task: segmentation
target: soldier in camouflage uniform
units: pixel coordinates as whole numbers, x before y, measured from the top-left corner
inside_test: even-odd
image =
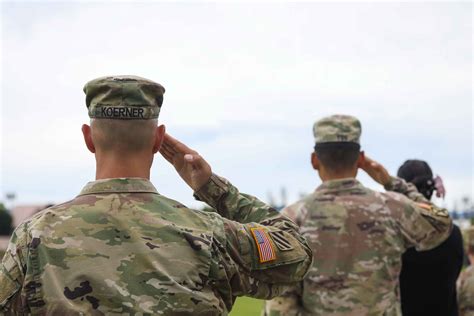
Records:
[[[315,192],[284,209],[283,213],[295,221],[308,241],[317,258],[304,281],[297,287],[283,296],[266,303],[265,313],[272,316],[311,315],[337,316],[348,315],[400,315],[400,305],[397,291],[399,274],[401,269],[401,256],[406,249],[414,246],[418,250],[426,250],[437,246],[449,236],[452,224],[446,210],[436,207],[417,192],[415,187],[401,179],[390,176],[383,166],[368,158],[360,150],[361,124],[355,117],[334,114],[315,123],[314,130],[316,145],[311,160],[323,183]],[[374,180],[383,185],[388,192],[381,193],[368,189],[355,179],[359,167],[365,170]]]
[[[242,194],[226,180],[212,174],[210,167],[202,157],[165,133],[164,126],[157,126],[157,118],[162,104],[164,89],[161,85],[140,77],[126,76],[96,78],[84,86],[91,126],[83,125],[84,139],[89,150],[95,154],[97,166],[96,181],[88,183],[75,199],[42,211],[21,224],[14,232],[6,254],[0,266],[0,314],[76,315],[135,314],[185,315],[226,315],[231,309],[236,297],[246,295],[258,298],[270,298],[280,294],[290,285],[302,280],[312,261],[311,250],[298,232],[298,227],[287,218],[252,196]],[[149,179],[153,156],[160,149],[165,158],[172,163],[182,178],[194,189],[196,197],[212,206],[218,212],[207,212],[192,210],[180,203],[159,194]]]
[[[459,316],[474,316],[474,227],[470,227],[467,233],[468,245],[467,251],[471,264],[471,265],[462,272],[459,278],[458,283],[458,296]]]

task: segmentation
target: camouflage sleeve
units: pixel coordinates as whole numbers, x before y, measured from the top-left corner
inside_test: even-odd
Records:
[[[406,198],[401,201],[404,207],[403,213],[399,219],[401,231],[405,239],[405,243],[407,248],[415,246],[416,250],[429,250],[439,245],[449,237],[452,229],[452,221],[447,210],[436,206],[419,193],[414,185],[406,182],[402,179],[394,177],[393,176],[391,182],[384,187],[388,191],[392,191],[403,194]]]
[[[303,225],[308,214],[308,211],[305,206],[305,201],[300,201],[296,203],[286,207],[280,213],[288,217],[300,227]]]
[[[391,181],[384,187],[388,191],[392,191],[403,194],[413,201],[422,203],[433,204],[425,198],[422,194],[418,192],[416,186],[411,183],[406,182],[405,180],[397,177],[391,177]]]
[[[263,312],[263,316],[298,316],[303,314],[301,299],[301,290],[302,282],[299,282],[297,285],[293,286],[287,290],[281,295],[265,302]],[[308,214],[308,211],[305,206],[305,201],[300,201],[284,208],[280,213],[288,217],[300,227],[304,224]]]
[[[212,175],[209,181],[205,186],[195,193],[196,199],[207,203],[213,208],[222,216],[228,219],[243,223],[257,222],[258,223],[273,217],[284,218],[275,209],[254,197],[250,195],[240,193],[237,188],[232,185],[229,181],[216,175]]]
[[[222,221],[222,225],[215,225],[215,242],[214,257],[219,259],[214,274],[219,284],[216,288],[225,296],[249,296],[266,299],[279,295],[290,286],[303,279],[312,262],[312,252],[305,240],[298,232],[298,227],[289,219],[256,198],[251,196],[242,194],[226,180],[213,175],[210,181],[195,194],[196,198],[207,203],[220,213],[219,221]]]
[[[474,267],[471,266],[462,272],[458,280],[458,301],[460,316],[474,316]]]
[[[266,301],[264,307],[263,316],[298,316],[303,315],[303,306],[301,302],[301,295],[299,287],[293,287],[292,289],[284,293],[282,296],[276,297],[271,300]]]
[[[0,266],[0,315],[2,312],[22,312],[20,293],[25,276],[26,266],[26,261],[28,249],[28,236],[26,224],[22,224],[16,228],[10,240],[9,245],[6,251]]]

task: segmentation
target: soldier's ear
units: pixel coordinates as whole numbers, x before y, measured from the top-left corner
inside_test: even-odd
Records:
[[[94,142],[93,144],[92,138],[91,128],[89,125],[85,124],[84,124],[82,126],[82,131],[85,143],[88,149],[91,153],[95,153],[96,152]]]
[[[156,128],[155,141],[153,149],[153,154],[157,153],[160,149],[163,143],[165,134],[166,132],[166,127],[163,125],[161,125]]]
[[[314,152],[312,152],[311,157],[311,162],[313,169],[318,170],[319,170],[320,166],[319,160],[316,153]]]
[[[359,157],[357,161],[357,167],[359,168],[363,168],[365,164],[366,160],[365,159],[365,155],[364,151],[362,151],[359,153]]]

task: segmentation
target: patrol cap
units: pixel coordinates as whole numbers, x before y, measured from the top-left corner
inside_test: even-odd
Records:
[[[137,76],[122,75],[120,76],[110,76],[102,77],[89,81],[84,87],[84,91],[86,95],[86,104],[90,118],[109,119],[157,119],[163,102],[164,87],[156,82]]]
[[[315,122],[313,128],[313,132],[316,144],[335,143],[352,143],[360,145],[361,127],[361,123],[357,118],[347,115],[332,115]]]

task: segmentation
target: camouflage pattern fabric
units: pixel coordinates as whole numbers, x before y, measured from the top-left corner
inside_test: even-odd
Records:
[[[459,278],[458,283],[458,296],[459,316],[474,316],[474,266],[472,265],[462,272]]]
[[[360,138],[362,129],[360,121],[355,117],[347,115],[332,115],[316,122],[313,126],[313,132],[316,144],[339,142],[347,142],[360,144]]]
[[[242,194],[226,180],[212,175],[211,181],[195,194],[199,199],[208,203],[222,214],[192,210],[177,202],[159,194],[149,180],[136,178],[99,180],[89,183],[75,199],[42,211],[23,223],[15,230],[0,268],[0,314],[71,315],[148,314],[171,315],[226,315],[231,309],[236,296],[246,295],[264,299],[280,295],[290,285],[302,280],[312,262],[311,249],[297,231],[298,227],[287,218],[254,197]],[[258,252],[259,246],[252,232],[256,228],[270,241],[266,244],[273,250],[274,259],[262,263]],[[285,250],[278,248],[281,243],[287,246]]]
[[[136,76],[108,76],[98,78],[90,81],[85,85],[83,89],[86,96],[86,104],[90,118],[107,119],[157,119],[163,102],[163,95],[165,91],[163,86],[148,79]]]
[[[474,256],[474,227],[470,227],[466,232],[465,238],[467,246],[467,250],[466,252],[469,256],[471,260],[471,266],[470,266],[462,272],[458,280],[458,298],[459,316],[474,316],[474,263],[472,259]]]
[[[417,192],[415,187],[401,179],[393,178],[386,189],[399,192],[378,193],[365,187],[354,178],[325,181],[315,192],[302,200],[284,209],[283,213],[293,219],[300,227],[300,231],[307,239],[316,257],[308,275],[302,283],[283,296],[266,303],[265,311],[266,315],[322,315],[326,316],[367,315],[400,315],[400,306],[397,291],[398,279],[401,268],[401,255],[408,247],[414,247],[418,250],[426,250],[436,247],[449,236],[452,224],[446,210],[433,205]]]

